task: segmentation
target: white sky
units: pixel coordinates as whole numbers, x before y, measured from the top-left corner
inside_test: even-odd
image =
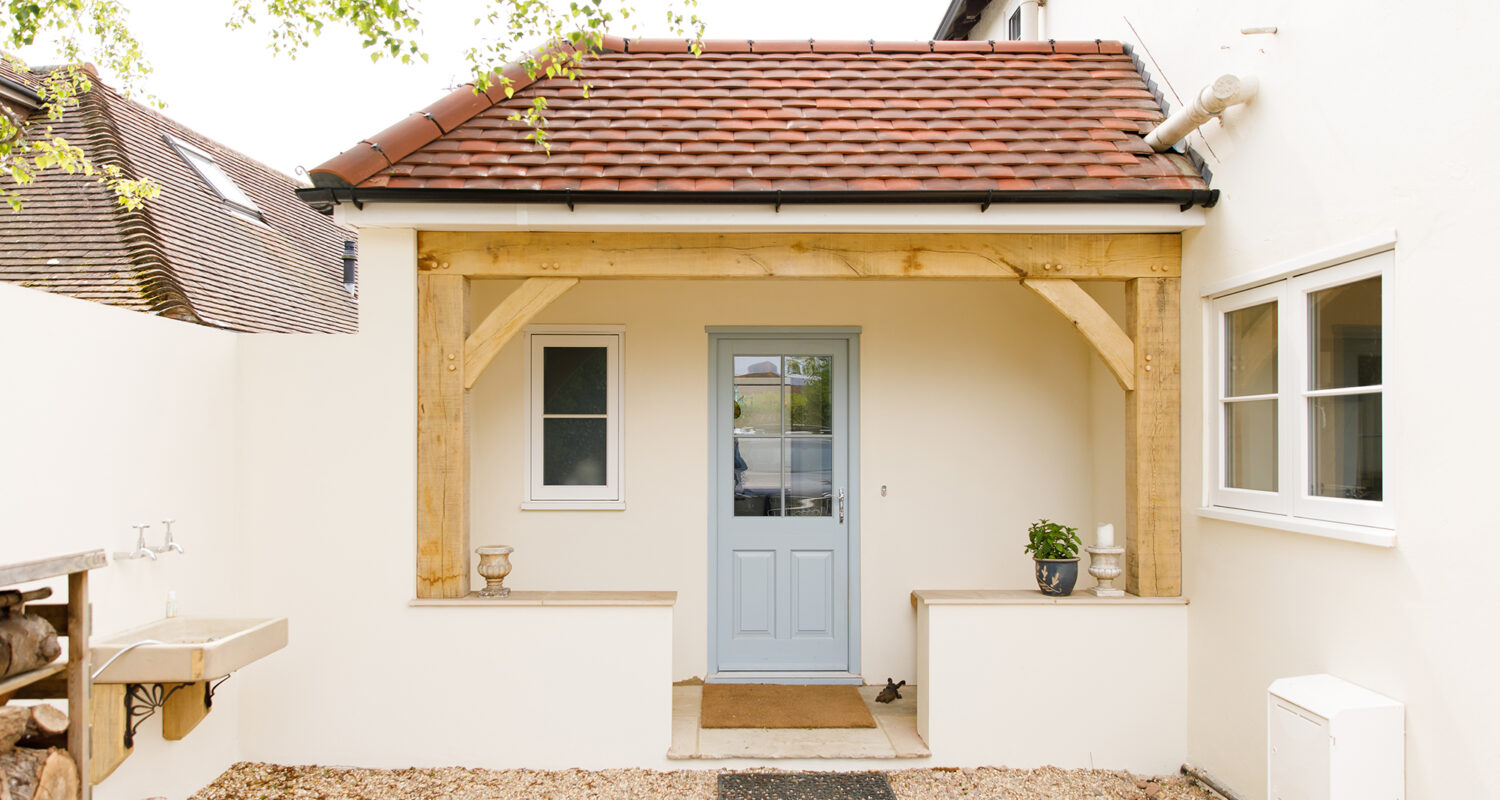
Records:
[[[231,16],[232,0],[122,0],[130,10],[129,23],[155,70],[145,89],[167,104],[164,113],[200,133],[286,172],[315,165],[439,98],[449,86],[465,82],[469,73],[461,56],[474,34],[473,19],[486,4],[481,0],[418,0],[424,19],[423,47],[431,54],[430,63],[407,65],[385,61],[373,65],[353,34],[329,30],[295,61],[270,53],[263,31],[227,31],[222,24]],[[696,13],[707,22],[705,38],[926,40],[931,37],[949,3],[943,0],[701,0]],[[616,26],[612,32],[632,36],[670,36],[664,19],[669,0],[625,0],[635,8],[635,32]],[[55,63],[56,58],[36,47],[20,54],[34,64]]]

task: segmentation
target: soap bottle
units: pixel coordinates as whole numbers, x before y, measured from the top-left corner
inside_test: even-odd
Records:
[[[165,616],[168,618],[175,618],[178,613],[178,605],[175,591],[169,591],[167,597],[165,609]]]

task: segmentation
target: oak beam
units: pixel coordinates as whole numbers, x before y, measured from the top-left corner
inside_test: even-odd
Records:
[[[469,579],[468,458],[469,425],[465,409],[464,357],[468,323],[468,280],[460,274],[418,274],[417,389],[418,398],[417,421],[418,492],[417,525],[417,598],[451,598],[467,596]]]
[[[1180,365],[1179,279],[1134,279],[1126,283],[1127,333],[1135,344],[1135,390],[1126,392],[1126,589],[1139,596],[1181,596]]]
[[[472,388],[484,370],[509,340],[551,303],[578,283],[578,278],[530,278],[525,281],[499,304],[468,337],[465,344],[464,361],[465,388]]]
[[[419,270],[487,278],[528,278],[537,277],[713,279],[752,278],[857,279],[1019,279],[1027,276],[1087,280],[1121,280],[1144,277],[1176,277],[1180,270],[1180,234],[760,233],[709,234],[675,233],[462,232],[425,231],[418,234]]]
[[[1093,347],[1123,389],[1131,392],[1135,387],[1135,345],[1106,310],[1075,282],[1068,279],[1028,279],[1022,281],[1023,285],[1038,295],[1073,324]]]

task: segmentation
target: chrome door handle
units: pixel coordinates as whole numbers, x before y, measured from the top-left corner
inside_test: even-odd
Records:
[[[839,523],[843,523],[845,520],[845,491],[842,487],[838,493],[838,509]]]

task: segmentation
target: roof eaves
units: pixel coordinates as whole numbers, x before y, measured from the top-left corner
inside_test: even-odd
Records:
[[[1194,206],[1213,207],[1219,199],[1219,190],[1183,189],[1033,190],[974,190],[798,191],[776,190],[722,191],[558,191],[483,189],[413,189],[317,187],[297,190],[298,197],[311,205],[336,205],[346,201],[359,207],[368,202],[417,203],[565,203],[570,207],[589,204],[670,204],[763,205],[778,208],[783,205],[838,205],[925,204],[978,205],[983,211],[996,204],[1177,204],[1183,212]]]
[[[961,40],[966,39],[991,0],[952,0],[947,9],[934,36],[935,40]]]

